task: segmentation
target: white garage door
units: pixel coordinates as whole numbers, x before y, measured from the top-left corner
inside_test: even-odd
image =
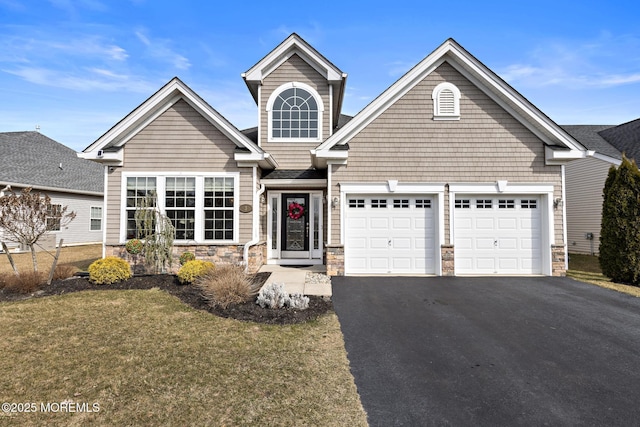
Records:
[[[456,196],[454,208],[454,236],[455,270],[456,274],[496,274],[511,275],[542,274],[541,249],[541,213],[540,198],[536,196],[511,196],[507,197],[483,196]]]
[[[435,239],[434,210],[435,197],[419,196],[370,196],[347,195],[346,200],[345,259],[345,274],[435,274],[434,252]]]

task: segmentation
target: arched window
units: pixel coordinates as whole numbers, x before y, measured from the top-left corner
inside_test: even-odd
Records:
[[[278,88],[272,95],[266,105],[269,112],[269,140],[288,139],[304,139],[319,140],[321,136],[321,124],[322,104],[320,99],[313,89],[300,83],[289,83]]]
[[[441,83],[435,87],[432,94],[432,98],[434,103],[434,120],[458,120],[460,117],[460,107],[459,103],[460,99],[460,92],[456,86],[450,83]]]

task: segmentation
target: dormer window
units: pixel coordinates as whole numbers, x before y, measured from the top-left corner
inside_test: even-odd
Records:
[[[278,88],[271,96],[267,104],[267,109],[269,117],[269,141],[319,141],[321,137],[322,115],[322,102],[317,92],[307,85],[300,83],[288,83]]]
[[[450,83],[441,83],[435,87],[432,93],[432,97],[434,105],[434,120],[460,120],[460,107],[459,103],[460,99],[460,92],[456,86]]]

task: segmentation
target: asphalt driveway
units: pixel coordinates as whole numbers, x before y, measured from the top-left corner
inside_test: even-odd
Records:
[[[614,425],[627,426],[640,424],[640,299],[565,278],[479,278],[333,277],[333,304],[340,320],[353,375],[371,426],[475,425]]]

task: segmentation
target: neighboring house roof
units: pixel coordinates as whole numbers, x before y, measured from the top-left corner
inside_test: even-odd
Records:
[[[609,143],[602,135],[602,132],[613,127],[612,125],[564,125],[561,127],[565,130],[589,150],[599,154],[620,160],[622,157],[620,151]]]
[[[15,186],[30,186],[40,190],[49,190],[98,195],[103,195],[104,172],[103,167],[99,164],[88,160],[80,159],[75,151],[38,132],[32,131],[23,132],[8,132],[0,133],[0,183],[3,187],[8,184]]]
[[[226,136],[242,150],[236,151],[235,160],[241,162],[258,162],[262,167],[272,168],[278,165],[272,158],[212,107],[176,76],[164,86],[84,150],[79,156],[84,158],[115,165],[123,165],[123,152],[122,147],[134,136],[147,125],[170,108],[181,99],[186,102]]]
[[[640,118],[614,127],[611,127],[601,131],[600,134],[605,139],[620,152],[625,154],[627,158],[636,160],[636,162],[640,162]]]
[[[351,138],[363,129],[443,63],[447,62],[511,114],[545,143],[547,163],[562,162],[587,156],[582,145],[507,83],[452,39],[448,39],[369,104],[350,121],[311,152],[315,167],[324,167],[329,159],[346,162],[347,155],[331,149],[335,146],[348,143]]]

